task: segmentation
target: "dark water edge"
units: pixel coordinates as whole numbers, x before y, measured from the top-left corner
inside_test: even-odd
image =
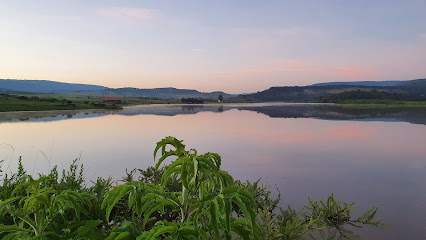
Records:
[[[33,122],[44,121],[52,121],[63,120],[73,118],[87,118],[98,117],[112,114],[125,116],[146,115],[171,116],[194,114],[202,112],[212,112],[219,113],[235,109],[242,111],[253,111],[274,118],[309,118],[327,120],[347,120],[370,121],[397,122],[406,122],[414,124],[421,124],[426,125],[426,107],[395,107],[389,108],[377,106],[355,105],[315,104],[264,103],[259,104],[225,104],[221,105],[217,104],[168,104],[142,105],[127,107],[121,110],[85,110],[69,111],[65,110],[59,111],[16,112],[0,113],[0,122],[6,122],[29,121]]]

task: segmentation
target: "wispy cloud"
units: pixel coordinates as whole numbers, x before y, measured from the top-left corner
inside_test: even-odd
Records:
[[[426,33],[421,33],[423,34],[419,34],[419,37],[422,39],[426,40]]]
[[[121,18],[129,19],[134,20],[143,20],[152,19],[154,15],[155,11],[155,10],[150,9],[136,8],[125,8],[116,7],[112,8],[104,8],[97,10],[97,14],[104,17]]]

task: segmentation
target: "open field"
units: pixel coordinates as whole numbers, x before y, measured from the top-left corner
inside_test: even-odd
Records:
[[[57,110],[70,110],[93,109],[117,109],[122,107],[114,104],[103,103],[98,99],[93,98],[89,99],[79,98],[78,96],[50,94],[4,94],[0,96],[0,112],[19,111],[34,111]]]
[[[0,112],[23,111],[35,111],[58,110],[71,110],[94,109],[119,109],[124,106],[150,104],[177,104],[181,103],[181,99],[167,99],[147,98],[127,97],[107,98],[99,96],[85,96],[73,94],[51,94],[29,93],[14,93],[10,94],[0,94]],[[217,100],[205,99],[204,103],[217,103]]]

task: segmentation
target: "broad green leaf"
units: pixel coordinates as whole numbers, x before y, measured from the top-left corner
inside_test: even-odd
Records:
[[[20,227],[13,225],[5,225],[1,224],[0,227],[0,233],[3,232],[12,232],[16,231],[21,232],[32,232],[32,230]]]
[[[210,205],[209,211],[210,211],[211,218],[211,222],[210,222],[212,227],[213,227],[215,239],[220,240],[219,226],[218,223],[218,216],[217,201],[215,200],[213,200]]]
[[[85,221],[85,225],[82,226],[77,229],[77,232],[80,237],[84,237],[88,232],[92,230],[99,225],[99,224],[103,222],[100,220],[87,220],[89,221]]]

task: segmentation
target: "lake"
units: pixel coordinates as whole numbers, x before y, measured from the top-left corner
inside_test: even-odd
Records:
[[[367,228],[361,232],[362,239],[426,239],[426,108],[388,108],[369,106],[341,106],[322,104],[298,104],[266,103],[262,104],[187,105],[153,105],[128,107],[120,111],[102,110],[30,112],[0,113],[0,159],[6,159],[2,166],[3,171],[16,172],[18,156],[22,156],[25,169],[30,173],[45,173],[55,165],[67,167],[74,159],[80,157],[86,171],[86,177],[89,181],[101,176],[119,179],[125,175],[126,169],[145,168],[153,164],[153,152],[156,142],[167,136],[183,139],[186,145],[201,152],[218,152],[222,157],[222,167],[237,179],[254,181],[262,177],[262,181],[278,188],[282,195],[281,207],[288,204],[297,209],[308,203],[308,197],[317,200],[324,199],[333,192],[337,199],[350,202],[355,201],[361,211],[373,205],[379,208],[379,218],[388,225],[378,228]]]

